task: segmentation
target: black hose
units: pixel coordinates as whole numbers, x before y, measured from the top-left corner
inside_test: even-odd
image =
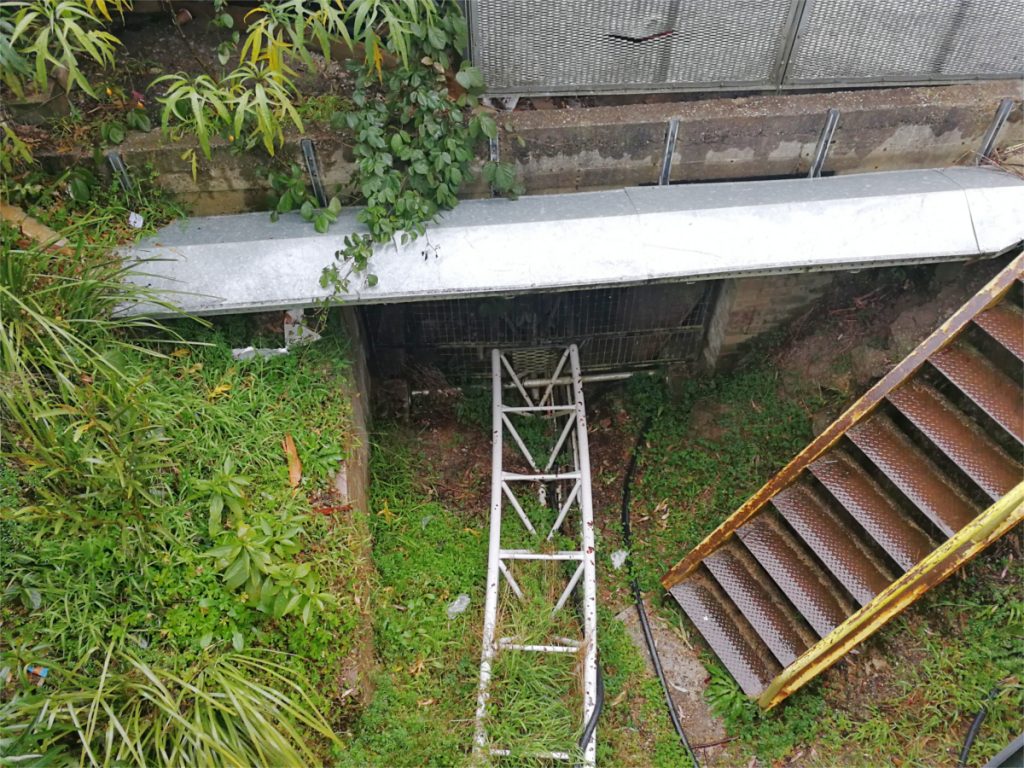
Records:
[[[975,716],[968,731],[959,757],[958,768],[966,768],[970,751],[981,727],[987,716],[987,702],[995,698],[999,690],[999,686],[997,686],[990,691],[981,707]]]
[[[578,745],[581,750],[585,750],[593,735],[599,718],[602,713],[605,695],[603,676],[600,661],[598,661],[597,668],[597,679],[595,707],[586,725],[579,741]]]
[[[634,577],[630,555],[632,548],[632,540],[630,522],[631,485],[638,461],[638,455],[644,443],[647,432],[651,424],[651,417],[647,417],[644,422],[639,433],[627,467],[623,488],[621,511],[621,521],[624,545],[627,551],[626,564],[627,570],[631,577],[631,586],[637,611],[650,657],[662,688],[671,721],[682,745],[692,762],[694,768],[700,768],[700,764],[684,732],[671,696],[644,607],[642,595],[638,580]]]
[[[603,711],[605,691],[602,667],[598,656],[596,668],[596,678],[595,705],[578,741],[578,747],[584,751],[593,736],[599,719]],[[546,485],[546,498],[549,508],[556,513],[560,510],[556,492],[556,482],[551,482]],[[578,591],[574,590],[573,595],[573,601],[581,621],[583,621],[583,610]],[[583,768],[578,763],[574,768]]]

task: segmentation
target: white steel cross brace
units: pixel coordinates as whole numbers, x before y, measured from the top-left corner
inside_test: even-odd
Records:
[[[529,389],[500,350],[492,350],[492,465],[489,549],[482,651],[476,717],[474,753],[477,758],[511,755],[510,745],[491,744],[486,727],[492,667],[496,654],[511,652],[562,653],[583,653],[581,723],[589,723],[597,702],[596,566],[589,453],[584,397],[577,345],[568,346],[549,379],[529,382]],[[555,637],[550,644],[522,644],[509,637],[496,637],[502,577],[515,598],[524,598],[522,589],[510,573],[509,564],[519,560],[552,560],[578,563],[552,611],[561,611],[574,590],[582,589],[582,633],[579,639]],[[542,499],[548,482],[561,485],[563,496],[553,528],[536,530],[516,496],[516,489],[533,483]],[[567,419],[549,453],[534,458],[508,415],[514,414]],[[508,507],[536,541],[536,549],[503,549],[501,543],[502,517]],[[574,507],[578,515],[573,528],[578,534],[579,550],[544,551],[544,543],[566,524]],[[504,471],[503,460],[506,435],[511,438],[532,471],[531,475]],[[565,473],[552,468],[566,443],[570,446],[574,467]],[[596,749],[596,728],[582,749],[584,765],[594,766]],[[507,406],[502,402],[506,375],[524,404]],[[558,751],[536,756],[565,761],[572,759],[569,751]],[[567,379],[563,373],[567,363],[571,374]],[[490,712],[491,718],[500,718],[501,712]]]

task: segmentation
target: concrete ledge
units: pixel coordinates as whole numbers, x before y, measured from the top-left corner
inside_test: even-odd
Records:
[[[614,191],[467,201],[429,227],[426,236],[405,245],[378,246],[369,268],[380,278],[372,287],[359,275],[343,298],[348,305],[594,288],[666,281],[692,281],[735,276],[829,270],[974,258],[999,251],[1024,239],[1024,180],[986,167],[943,170],[894,172],[809,179],[636,188]],[[295,214],[272,223],[265,212],[194,219],[171,225],[129,250],[128,259],[141,262],[133,279],[195,314],[218,314],[314,305],[331,294],[318,283],[323,268],[330,265],[346,234],[363,230],[353,209],[346,209],[328,234],[319,235]],[[160,314],[156,307],[132,307],[132,311]]]

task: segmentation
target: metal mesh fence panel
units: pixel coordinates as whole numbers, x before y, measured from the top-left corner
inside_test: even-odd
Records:
[[[791,0],[696,0],[688,3],[669,0],[555,0],[479,0],[470,5],[474,62],[481,68],[491,93],[541,93],[628,90],[632,87],[681,87],[702,85],[767,86],[774,81],[785,41],[784,37],[791,13]]]
[[[871,0],[808,0],[787,70],[786,83],[848,83],[856,81],[890,82],[1005,75],[1011,76],[1024,70],[1024,0],[890,0],[886,2]]]
[[[490,349],[502,347],[520,372],[545,372],[553,365],[550,358],[570,343],[578,343],[581,360],[588,372],[635,369],[667,363],[693,363],[701,352],[707,319],[716,293],[716,282],[689,285],[679,284],[639,286],[494,298],[429,301],[364,307],[363,311],[376,375],[386,377],[405,377],[422,386],[435,386],[485,376],[489,373]]]
[[[493,94],[541,95],[672,90],[747,90],[851,85],[879,83],[940,82],[1021,75],[1024,70],[1024,0],[629,0],[468,0],[472,57]]]

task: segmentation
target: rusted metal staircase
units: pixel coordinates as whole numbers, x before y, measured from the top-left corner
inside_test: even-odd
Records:
[[[1024,395],[1022,369],[1024,361],[1024,257],[1019,256],[883,378],[667,574],[662,581],[745,692],[769,709],[835,662],[856,645],[1024,518]]]

